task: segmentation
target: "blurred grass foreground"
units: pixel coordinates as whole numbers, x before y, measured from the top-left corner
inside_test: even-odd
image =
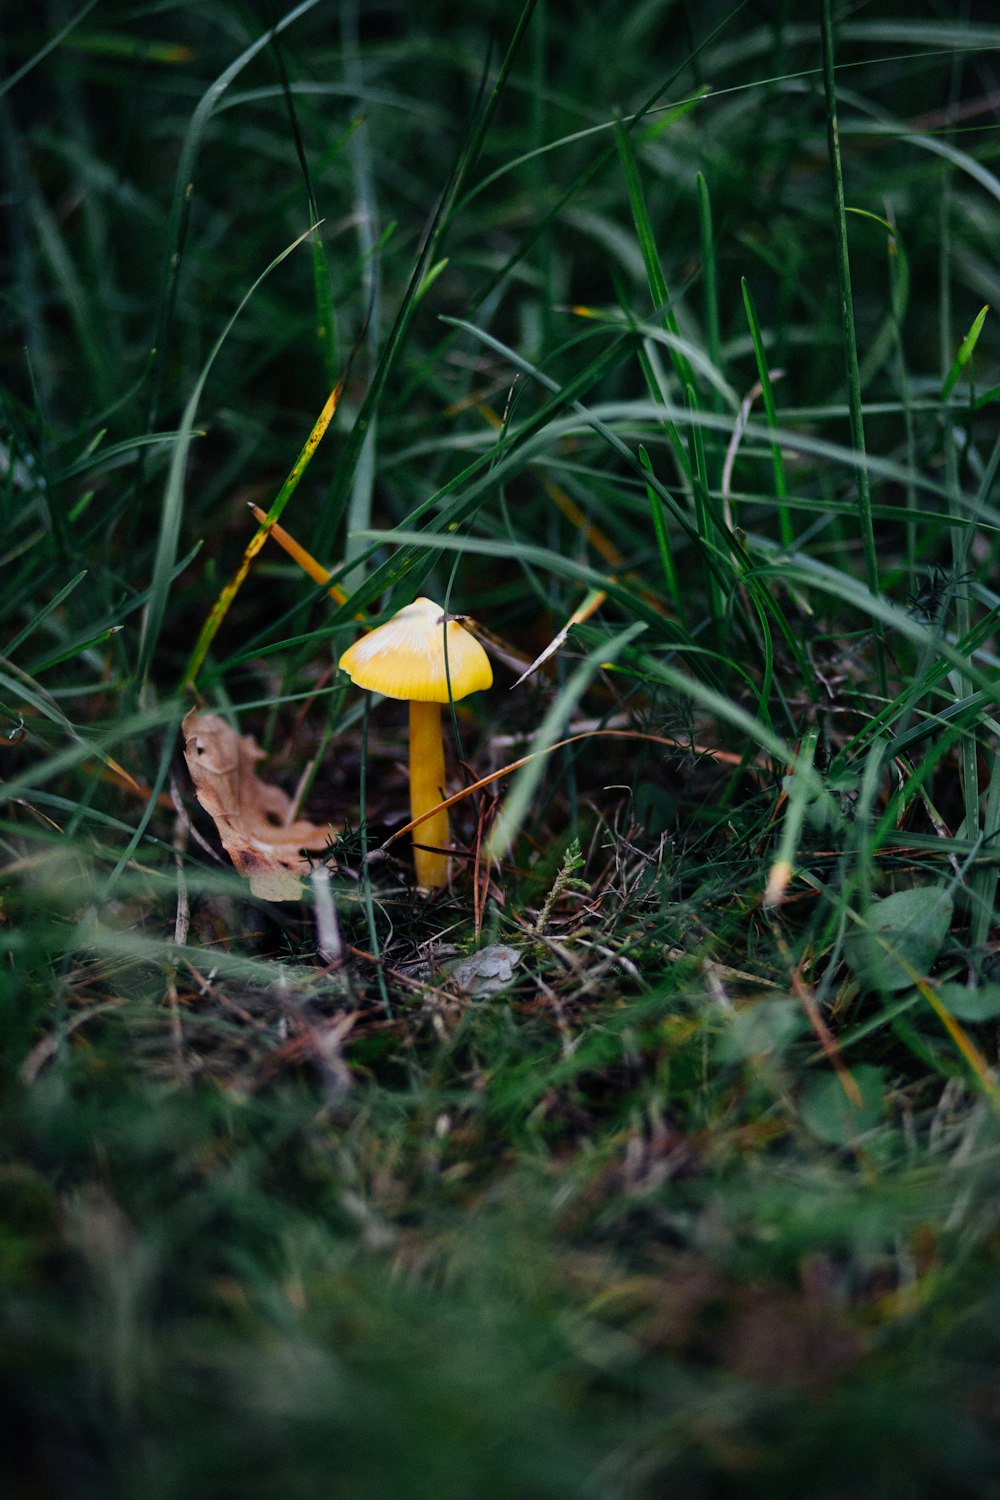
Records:
[[[43,0],[4,12],[2,49],[0,866],[0,1492],[6,1500],[383,1500],[661,1500],[661,1496],[1000,1497],[1000,1259],[998,551],[1000,544],[1000,22],[989,4],[598,3],[253,4]],[[490,653],[494,685],[443,705],[445,771],[428,758],[425,714],[412,774],[452,807],[411,831],[406,702],[361,692],[337,665],[353,642],[421,597],[460,619]]]

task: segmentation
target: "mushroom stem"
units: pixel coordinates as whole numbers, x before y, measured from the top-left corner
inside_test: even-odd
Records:
[[[411,817],[415,819],[443,800],[445,794],[445,769],[440,702],[411,701],[409,706],[410,724],[410,785]],[[433,891],[448,885],[449,856],[417,846],[425,844],[439,848],[448,846],[450,839],[448,811],[444,808],[413,831],[416,884],[418,888]]]

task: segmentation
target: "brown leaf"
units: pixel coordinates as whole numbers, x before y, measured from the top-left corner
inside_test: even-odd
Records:
[[[301,849],[322,850],[335,838],[332,830],[303,819],[291,821],[292,803],[284,790],[260,780],[253,766],[265,755],[251,736],[239,736],[221,717],[192,709],[184,718],[185,757],[199,803],[214,820],[223,845],[238,871],[249,878],[252,894],[270,901],[295,900],[301,895],[300,876],[308,872],[309,864],[300,854]]]

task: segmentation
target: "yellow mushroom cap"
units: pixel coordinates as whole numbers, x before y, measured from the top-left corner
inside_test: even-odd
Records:
[[[443,625],[443,607],[425,597],[419,597],[379,627],[359,639],[340,656],[339,665],[358,686],[395,699],[444,703],[490,687],[494,678],[489,660],[480,643],[454,619]],[[445,635],[447,639],[447,674],[445,662]]]

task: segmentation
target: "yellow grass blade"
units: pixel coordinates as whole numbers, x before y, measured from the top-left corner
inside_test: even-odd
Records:
[[[280,491],[250,542],[232,579],[224,586],[205,621],[184,674],[183,686],[193,685],[213,640],[247,575],[254,559],[262,548],[269,532],[277,521],[295,490],[336,412],[344,383],[342,379],[333,389]]]

